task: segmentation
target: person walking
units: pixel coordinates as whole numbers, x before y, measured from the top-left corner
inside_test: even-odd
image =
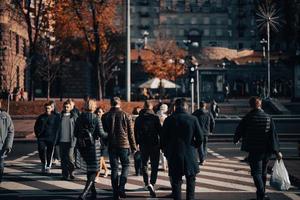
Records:
[[[87,166],[87,179],[85,187],[83,191],[79,197],[80,200],[84,200],[91,189],[92,195],[92,199],[96,199],[97,194],[95,186],[95,179],[100,167],[99,165],[100,155],[100,139],[106,137],[105,133],[101,127],[97,116],[94,112],[96,108],[96,102],[93,100],[88,100],[84,105],[84,111],[78,118],[75,125],[75,136],[77,139],[77,147],[81,155]]]
[[[14,137],[14,126],[11,118],[9,114],[2,109],[1,108],[1,100],[0,102],[0,185],[1,183],[3,178],[4,170],[4,160],[8,153],[10,153],[12,149]]]
[[[248,160],[251,170],[251,174],[253,178],[257,191],[256,192],[256,200],[265,200],[265,191],[267,176],[267,168],[268,162],[272,154],[275,154],[278,160],[282,159],[282,155],[279,149],[279,145],[278,136],[275,127],[274,123],[271,117],[262,110],[262,100],[258,97],[251,97],[249,100],[251,111],[243,117],[236,129],[233,141],[236,145],[242,137],[242,141],[241,150],[247,152],[248,152]]]
[[[181,194],[182,176],[184,175],[186,178],[186,200],[194,200],[194,196],[196,175],[199,171],[199,166],[196,160],[196,148],[199,148],[203,140],[203,134],[201,131],[198,121],[196,117],[187,113],[188,106],[187,102],[184,98],[180,98],[175,100],[175,112],[165,119],[163,126],[163,131],[161,137],[161,143],[163,151],[168,161],[169,170],[169,174],[171,182],[172,190],[172,195],[173,199],[177,200],[181,200]]]
[[[203,134],[203,141],[201,145],[198,149],[199,157],[199,163],[200,165],[204,165],[205,160],[207,156],[207,148],[208,136],[212,133],[215,126],[215,121],[212,115],[207,109],[207,104],[203,101],[201,101],[200,104],[200,108],[193,113],[193,115],[197,117],[200,127],[201,131]]]
[[[55,143],[53,156],[52,157],[52,164],[57,166],[61,160],[60,155],[59,145]],[[52,110],[52,114],[53,112],[56,116],[57,115],[58,118],[60,118],[60,113],[57,107],[55,100],[50,100],[49,103],[51,104]]]
[[[63,180],[67,180],[70,178],[71,180],[75,179],[74,173],[75,167],[74,149],[76,144],[76,139],[74,135],[75,124],[78,117],[76,114],[72,112],[72,108],[71,101],[68,100],[63,103],[63,110],[61,114],[60,125],[58,137],[58,141],[61,161],[62,177]]]
[[[108,175],[108,168],[105,162],[104,156],[106,151],[106,143],[104,139],[102,138],[100,139],[101,149],[99,165],[100,163],[100,169],[98,173],[97,174],[96,178],[96,182],[99,181],[100,173],[102,168],[104,170],[104,174],[103,177],[107,177]],[[101,107],[97,107],[95,111],[95,113],[97,116],[99,121],[100,127],[104,133],[102,122],[101,120],[103,113],[104,115],[104,111]],[[107,136],[107,133],[106,134]]]
[[[137,146],[141,151],[142,165],[143,179],[145,186],[149,191],[152,198],[156,197],[154,186],[156,182],[157,178],[159,162],[160,152],[160,142],[161,126],[159,117],[154,113],[152,103],[149,101],[144,101],[144,109],[140,113],[140,115],[136,118],[134,128],[135,137]],[[149,184],[148,170],[148,166],[149,158],[151,163],[151,171],[150,182]]]
[[[136,150],[136,145],[132,125],[132,121],[129,115],[121,109],[121,101],[119,97],[113,97],[111,100],[111,108],[108,112],[103,115],[102,119],[104,131],[108,133],[108,147],[109,157],[111,168],[111,180],[113,191],[113,199],[126,198],[125,187],[129,170],[130,159],[129,161],[130,150],[134,153]],[[118,173],[118,162],[119,158],[121,163],[122,169],[120,179]]]
[[[44,104],[44,106],[45,112],[38,117],[35,123],[34,128],[35,135],[37,139],[39,156],[42,164],[42,173],[51,173],[52,158],[53,158],[55,144],[56,144],[58,136],[59,124],[59,120],[60,118],[58,114],[55,114],[52,110],[51,102],[48,102]]]
[[[159,106],[159,110],[157,112],[157,116],[158,116],[160,120],[161,126],[163,125],[164,121],[168,116],[167,114],[168,110],[168,105],[166,104],[162,104]],[[167,171],[167,162],[165,157],[162,151],[160,153],[160,160],[162,168],[163,171]]]
[[[219,116],[220,108],[215,100],[212,100],[210,107],[210,111],[212,115],[214,118],[215,119]]]

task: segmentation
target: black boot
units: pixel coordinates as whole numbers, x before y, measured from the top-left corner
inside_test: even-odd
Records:
[[[93,183],[91,189],[91,199],[93,199],[93,200],[97,199],[97,193],[95,185],[95,183]]]
[[[89,191],[91,188],[93,184],[93,181],[89,180],[87,180],[87,182],[85,186],[84,190],[81,195],[80,195],[78,199],[81,200],[86,200],[86,197],[89,192]]]

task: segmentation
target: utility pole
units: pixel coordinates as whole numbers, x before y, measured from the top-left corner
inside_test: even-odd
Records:
[[[130,0],[127,0],[127,4],[126,11],[127,21],[126,25],[127,29],[127,50],[126,61],[127,59],[126,66],[126,101],[129,102],[131,101],[131,53],[130,30]]]

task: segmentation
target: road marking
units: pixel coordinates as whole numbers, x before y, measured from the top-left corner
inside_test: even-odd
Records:
[[[37,154],[38,154],[38,151],[33,151],[35,152],[30,153],[25,156],[23,156],[17,159],[13,160],[15,162],[20,162],[28,158]]]

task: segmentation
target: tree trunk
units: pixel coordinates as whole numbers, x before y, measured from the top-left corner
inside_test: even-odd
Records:
[[[96,63],[94,63],[98,66],[96,66],[97,70],[97,90],[98,88],[97,95],[97,100],[101,100],[103,98],[102,93],[102,89],[101,78],[100,65]]]
[[[50,81],[47,81],[47,101],[51,100],[50,99],[50,93],[51,85]]]

